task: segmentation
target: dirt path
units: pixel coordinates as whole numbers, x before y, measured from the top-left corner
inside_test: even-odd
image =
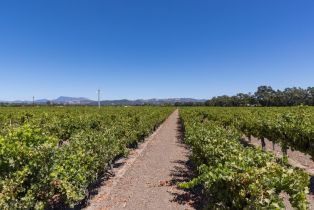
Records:
[[[188,168],[188,156],[189,152],[185,145],[180,142],[180,127],[178,110],[176,110],[151,137],[150,137],[136,150],[129,155],[128,159],[124,161],[122,166],[114,170],[116,175],[112,178],[104,182],[98,193],[89,203],[88,210],[95,209],[133,209],[161,209],[165,210],[186,209],[194,209],[193,204],[188,193],[176,187],[176,183],[186,179],[190,170]]]

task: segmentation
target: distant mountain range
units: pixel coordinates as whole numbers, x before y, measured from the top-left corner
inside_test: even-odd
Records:
[[[199,103],[207,101],[204,99],[181,98],[169,98],[167,99],[144,99],[130,100],[126,99],[116,100],[105,100],[101,101],[101,105],[143,105],[147,104],[158,105],[165,104],[186,103]],[[70,105],[97,105],[98,103],[97,101],[91,100],[87,98],[81,97],[71,97],[61,96],[56,99],[51,100],[45,99],[43,99],[35,100],[35,104],[48,104],[46,103],[54,104],[58,104],[63,105],[61,104]],[[0,101],[0,103],[22,104],[31,104],[34,102],[32,101],[14,100],[16,101]]]

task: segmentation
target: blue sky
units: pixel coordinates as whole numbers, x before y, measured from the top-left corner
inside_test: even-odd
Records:
[[[240,92],[254,92],[257,86],[267,84],[276,89],[294,86],[306,87],[314,85],[314,0],[156,0],[11,0],[0,0],[0,100],[31,99],[34,94],[36,98],[52,99],[61,95],[72,96],[84,96],[96,100],[96,89],[102,88],[102,98],[111,99],[159,98],[178,97],[209,98],[216,95],[233,94]]]

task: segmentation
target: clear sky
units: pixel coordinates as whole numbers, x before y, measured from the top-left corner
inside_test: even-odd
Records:
[[[258,85],[270,85],[277,89],[294,86],[306,87],[314,85],[314,0],[308,0],[97,0],[0,0],[0,100],[31,99],[34,94],[37,99],[42,98],[52,99],[61,95],[70,96],[81,96],[96,99],[96,89],[102,89],[102,99],[119,99],[184,97],[207,98],[217,95],[232,94],[239,92],[254,92]]]

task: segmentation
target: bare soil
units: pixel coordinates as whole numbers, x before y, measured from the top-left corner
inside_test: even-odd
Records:
[[[114,167],[106,178],[98,186],[94,196],[89,200],[86,209],[91,210],[97,209],[106,210],[115,210],[119,209],[132,210],[140,210],[147,209],[152,210],[157,209],[168,210],[181,210],[200,209],[203,203],[201,193],[197,190],[182,190],[177,187],[177,183],[191,179],[194,175],[195,169],[189,160],[190,152],[186,145],[182,143],[182,133],[178,110],[176,110],[157,130],[140,145],[138,149],[132,150],[127,158],[121,158],[115,162]],[[292,166],[302,168],[310,174],[314,175],[314,162],[309,156],[297,151],[288,150],[289,162]],[[272,152],[278,157],[282,157],[281,146],[275,143],[273,151],[273,143],[265,139],[267,151]],[[310,193],[307,197],[310,204],[310,209],[314,209],[314,199],[313,195],[314,187],[312,176],[310,186]],[[292,209],[288,199],[288,195],[281,193],[287,209]],[[253,138],[251,142],[245,142],[257,147],[261,146],[260,140]]]
[[[189,164],[189,150],[181,141],[181,134],[178,110],[176,110],[163,124],[159,129],[142,144],[130,154],[128,158],[122,161],[119,167],[114,169],[115,176],[104,182],[98,191],[98,194],[91,199],[86,209],[90,210],[99,209],[105,210],[110,209],[145,209],[180,210],[193,209],[197,208],[198,197],[189,192],[178,188],[177,183],[188,179],[192,176]]]

